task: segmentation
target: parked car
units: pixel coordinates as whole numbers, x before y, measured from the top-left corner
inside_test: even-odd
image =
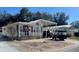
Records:
[[[64,30],[56,30],[55,32],[57,33],[52,36],[52,40],[59,41],[65,41],[63,40],[67,38],[66,31]]]

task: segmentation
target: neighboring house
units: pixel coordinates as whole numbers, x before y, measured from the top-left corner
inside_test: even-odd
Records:
[[[2,27],[3,36],[4,35],[11,37],[42,37],[43,32],[44,30],[44,26],[56,25],[57,23],[46,20],[40,19],[39,20],[28,22],[18,22],[10,24],[7,25]]]

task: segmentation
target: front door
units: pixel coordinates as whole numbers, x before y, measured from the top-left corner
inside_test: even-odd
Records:
[[[24,25],[23,27],[25,35],[25,36],[29,36],[29,26],[28,25]]]

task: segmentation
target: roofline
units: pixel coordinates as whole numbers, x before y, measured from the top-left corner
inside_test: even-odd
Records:
[[[16,24],[20,23],[18,24],[24,23],[30,25],[31,22],[35,22],[41,20],[48,21],[49,22],[57,25],[57,23],[56,22],[52,22],[48,20],[40,19],[37,20],[28,22],[17,22],[5,25],[6,26],[1,26],[4,27],[11,25]]]

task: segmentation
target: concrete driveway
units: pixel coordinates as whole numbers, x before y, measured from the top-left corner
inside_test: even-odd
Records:
[[[13,47],[8,43],[10,42],[4,41],[2,42],[0,42],[0,52],[19,52],[19,50]]]
[[[77,41],[74,46],[73,46],[70,48],[64,50],[64,52],[79,52],[79,41]]]
[[[79,47],[75,47],[75,48],[70,49],[64,52],[79,52]]]
[[[19,50],[13,47],[9,44],[10,40],[9,42],[8,39],[3,37],[3,36],[0,32],[0,52],[19,52]]]

